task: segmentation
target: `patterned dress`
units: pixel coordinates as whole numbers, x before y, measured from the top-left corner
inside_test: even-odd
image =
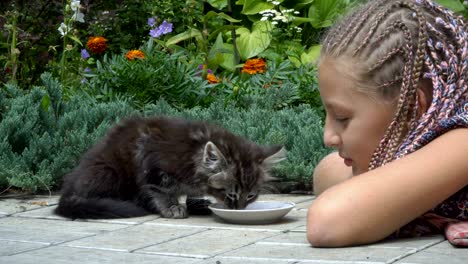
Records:
[[[465,185],[465,187],[458,191],[443,202],[425,214],[406,225],[391,236],[394,237],[408,237],[419,236],[431,233],[442,233],[445,227],[448,223],[462,221],[468,221],[468,185]],[[446,132],[456,128],[468,128],[468,102],[465,102],[458,107],[456,113],[451,117],[440,121],[433,130],[424,133],[418,142],[412,142],[419,148],[432,141],[432,140]]]

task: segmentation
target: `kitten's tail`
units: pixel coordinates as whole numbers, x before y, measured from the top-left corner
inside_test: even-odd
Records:
[[[137,217],[147,215],[149,214],[149,212],[133,203],[129,201],[125,201],[106,198],[100,199],[88,199],[75,196],[65,197],[67,196],[62,196],[56,209],[55,208],[55,213],[62,216],[74,219],[101,219],[120,218]]]

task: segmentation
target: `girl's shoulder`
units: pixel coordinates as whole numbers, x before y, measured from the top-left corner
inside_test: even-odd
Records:
[[[461,128],[468,128],[468,99],[460,103],[454,108],[453,112],[449,115],[439,117],[435,123],[431,126],[421,135],[415,139],[409,140],[403,143],[401,147],[397,156],[403,156],[410,148],[413,151],[418,149],[426,145],[438,137],[454,129]]]

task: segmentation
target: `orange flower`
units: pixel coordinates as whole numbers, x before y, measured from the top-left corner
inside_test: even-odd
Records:
[[[86,45],[88,49],[92,51],[93,53],[98,54],[102,53],[107,49],[107,45],[106,43],[108,40],[103,37],[100,36],[96,37],[91,36],[88,41]]]
[[[219,83],[221,80],[217,78],[214,74],[209,73],[206,78],[208,81],[208,82],[212,84]]]
[[[141,51],[139,50],[131,50],[127,52],[125,56],[126,56],[127,60],[132,61],[130,60],[139,59],[143,59],[145,58],[145,54]]]
[[[247,73],[251,75],[253,74],[266,72],[265,71],[266,69],[266,61],[261,58],[256,58],[252,59],[249,59],[245,62],[241,72],[243,73]]]

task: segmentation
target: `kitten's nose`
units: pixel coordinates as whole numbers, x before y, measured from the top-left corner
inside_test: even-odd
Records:
[[[237,200],[233,200],[227,199],[225,202],[225,204],[228,208],[233,209],[240,209],[238,205],[238,201]]]

